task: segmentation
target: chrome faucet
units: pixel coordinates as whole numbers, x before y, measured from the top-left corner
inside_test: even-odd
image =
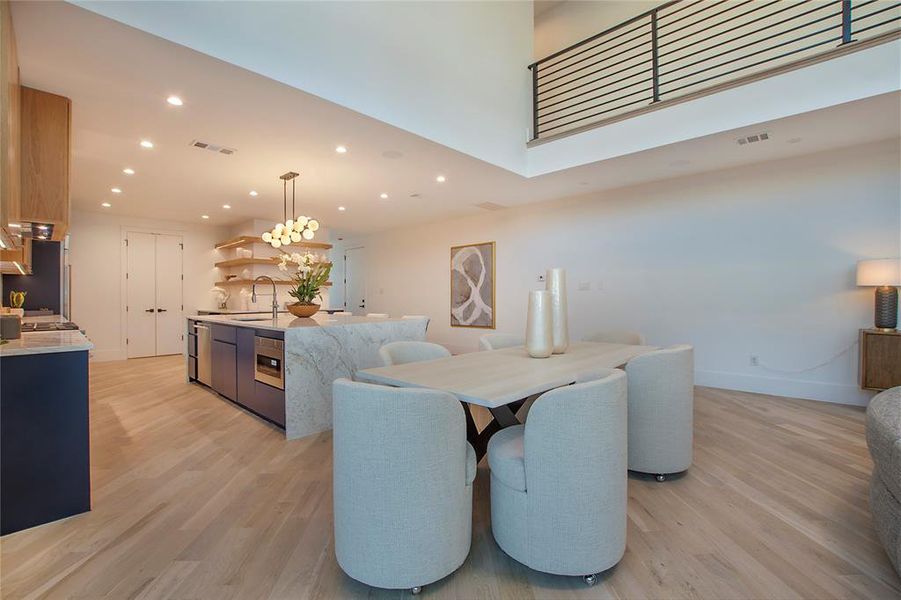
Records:
[[[268,280],[272,286],[272,315],[273,321],[277,321],[278,317],[278,306],[276,286],[275,281],[269,276],[262,275],[255,278],[252,284],[252,290],[251,301],[255,303],[257,300],[257,296],[255,290],[256,282],[262,280]]]

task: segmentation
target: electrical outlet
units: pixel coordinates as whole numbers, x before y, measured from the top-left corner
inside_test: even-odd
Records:
[[[539,274],[537,277],[537,282],[541,283],[545,283],[546,279],[546,275],[544,274]]]
[[[590,282],[580,282],[578,285],[578,290],[581,291],[589,291],[591,288]]]
[[[759,359],[757,355],[752,354],[751,356],[750,354],[750,365],[753,366],[759,366]]]

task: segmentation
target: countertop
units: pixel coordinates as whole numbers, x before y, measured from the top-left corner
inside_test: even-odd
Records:
[[[268,310],[250,309],[246,310],[234,309],[198,309],[198,314],[203,315],[241,315],[264,314],[268,314],[272,311]],[[345,310],[342,308],[337,309],[320,309],[320,312],[335,312]],[[287,315],[290,312],[284,309],[279,309],[278,313]]]
[[[23,355],[78,351],[87,351],[94,347],[85,335],[76,330],[60,331],[23,332],[18,340],[9,340],[5,343],[0,345],[0,357]],[[26,317],[22,319],[23,323],[62,322],[66,320],[58,314],[53,316]]]
[[[274,323],[269,313],[255,313],[251,315],[202,315],[186,317],[192,320],[224,324],[234,326],[283,331],[297,329],[318,328],[392,322],[404,321],[402,318],[373,318],[362,316],[342,316],[319,313],[310,318],[298,318],[289,314],[281,315]],[[254,316],[256,320],[244,320]]]

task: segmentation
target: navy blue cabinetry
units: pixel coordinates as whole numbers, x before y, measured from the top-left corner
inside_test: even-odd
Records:
[[[231,400],[237,400],[236,348],[235,344],[213,339],[211,346],[212,380],[212,386],[215,391]]]
[[[280,331],[266,330],[258,330],[248,327],[240,327],[217,323],[206,323],[210,326],[211,348],[211,387],[221,395],[263,418],[283,428],[285,427],[285,394],[283,390],[256,380],[256,360],[255,341],[256,337],[283,339],[283,335]],[[197,369],[198,341],[189,334],[187,364],[189,377],[196,378]],[[193,323],[189,322],[189,332],[192,328]]]
[[[251,406],[253,402],[255,393],[255,353],[254,349],[255,331],[249,328],[235,328],[236,349],[237,393],[236,401],[240,404],[247,406]]]
[[[91,509],[89,443],[89,417],[88,350],[12,356],[4,356],[0,362],[0,513],[0,534],[10,533],[87,511]]]

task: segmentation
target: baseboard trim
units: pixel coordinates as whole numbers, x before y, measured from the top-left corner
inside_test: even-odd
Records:
[[[113,350],[97,350],[95,349],[90,352],[90,360],[96,362],[102,362],[124,360],[127,358],[126,353],[122,350],[117,349]]]
[[[858,406],[866,406],[875,393],[859,389],[856,385],[758,376],[727,372],[696,370],[695,375],[695,383],[701,386],[750,392]]]

